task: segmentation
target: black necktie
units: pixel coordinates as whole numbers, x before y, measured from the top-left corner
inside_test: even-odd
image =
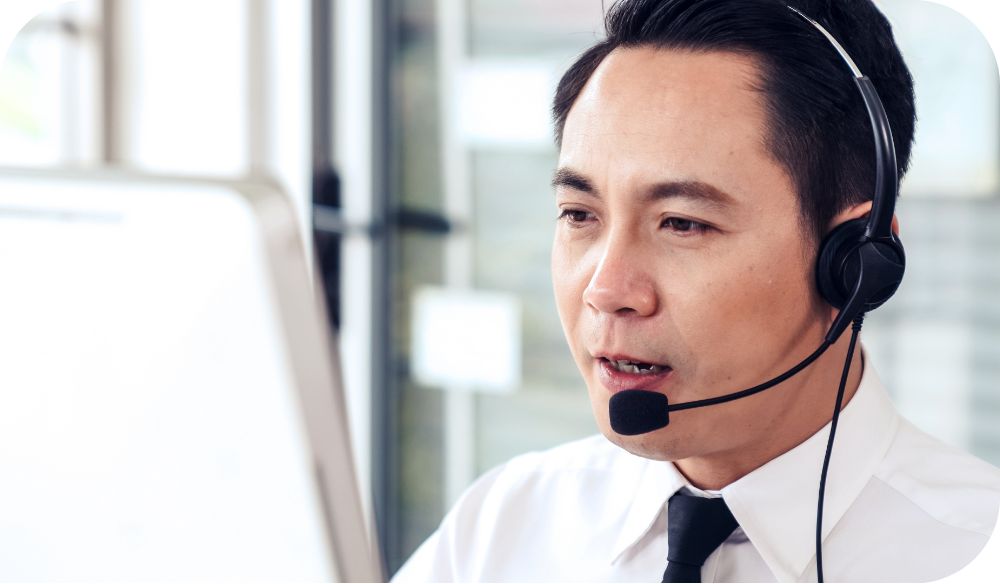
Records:
[[[705,498],[678,492],[668,500],[668,563],[664,572],[662,582],[701,582],[701,568],[707,558],[735,529],[738,525],[722,498]]]

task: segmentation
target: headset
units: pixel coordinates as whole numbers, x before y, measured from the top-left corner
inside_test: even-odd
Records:
[[[836,426],[843,399],[844,388],[857,337],[865,313],[880,306],[894,294],[900,285],[905,269],[905,254],[902,244],[891,228],[899,188],[898,169],[891,128],[881,100],[870,79],[861,72],[844,48],[824,27],[790,5],[791,10],[818,29],[829,41],[850,69],[868,112],[873,131],[876,163],[876,173],[872,208],[867,218],[854,219],[839,225],[826,236],[820,245],[816,270],[816,280],[819,292],[828,303],[840,310],[824,340],[832,344],[843,332],[850,321],[855,323],[838,393],[820,479],[815,541],[817,581],[823,583],[822,552],[822,527],[825,486]]]
[[[876,163],[876,172],[872,208],[867,218],[855,219],[839,225],[826,236],[820,245],[816,270],[816,282],[820,293],[827,302],[840,310],[825,339],[833,343],[856,317],[880,306],[893,295],[901,283],[905,267],[905,256],[903,246],[891,227],[898,190],[898,170],[891,128],[882,103],[870,79],[862,73],[843,47],[824,27],[795,8],[790,9],[815,27],[826,37],[850,69],[868,112],[873,131]]]
[[[834,344],[853,322],[852,333],[838,390],[820,479],[815,537],[817,580],[823,583],[822,554],[822,527],[825,487],[831,453],[851,362],[865,314],[886,302],[899,288],[905,269],[905,253],[901,242],[892,230],[892,220],[899,188],[899,175],[891,128],[881,100],[870,79],[862,73],[844,48],[822,25],[794,7],[787,7],[822,33],[849,68],[869,116],[873,132],[876,167],[872,208],[867,216],[842,223],[832,230],[820,243],[814,278],[821,296],[838,311],[820,346],[813,353],[784,373],[757,386],[716,397],[670,405],[665,394],[642,390],[626,390],[614,394],[609,401],[609,416],[612,429],[619,434],[634,435],[652,431],[669,425],[669,412],[713,405],[747,397],[773,387],[802,371]]]

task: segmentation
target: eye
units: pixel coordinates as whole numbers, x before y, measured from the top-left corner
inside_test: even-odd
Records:
[[[688,235],[703,233],[709,229],[709,226],[693,220],[677,217],[669,217],[663,220],[661,226],[671,231],[679,234]]]
[[[560,220],[562,220],[572,226],[578,226],[583,223],[592,218],[592,213],[578,209],[567,208],[562,210],[558,218]]]

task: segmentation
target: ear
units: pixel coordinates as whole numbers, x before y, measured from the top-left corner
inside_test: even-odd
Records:
[[[870,212],[873,202],[868,200],[843,210],[835,216],[827,227],[827,234],[837,226],[848,221],[866,216]],[[899,224],[898,217],[894,214],[892,219],[891,228],[893,233],[898,237],[899,235]]]
[[[869,200],[850,207],[843,210],[834,216],[827,228],[826,234],[829,234],[833,229],[842,224],[852,220],[862,218],[869,214],[872,208],[873,202]],[[891,228],[893,233],[898,237],[899,235],[899,226],[898,217],[894,214],[892,219]],[[828,318],[832,321],[838,313],[838,309],[829,306]]]

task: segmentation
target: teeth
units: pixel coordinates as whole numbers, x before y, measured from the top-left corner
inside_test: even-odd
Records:
[[[664,366],[645,364],[634,362],[627,360],[609,360],[612,366],[617,370],[621,372],[633,374],[648,375],[656,374],[663,371],[665,368]]]

